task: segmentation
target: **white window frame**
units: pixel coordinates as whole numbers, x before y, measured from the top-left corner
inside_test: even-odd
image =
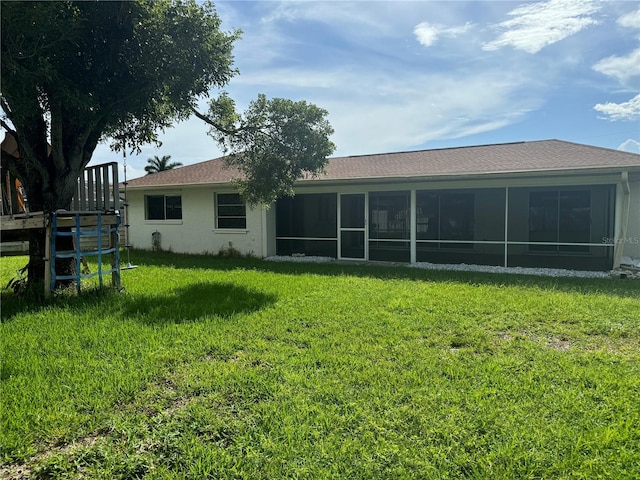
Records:
[[[239,193],[235,192],[217,192],[215,195],[214,208],[215,206],[215,230],[224,231],[247,231],[247,207],[246,202],[243,201]],[[241,203],[233,204],[224,204],[221,206],[231,206],[236,207],[240,206],[244,207],[244,216],[237,216],[225,215],[221,216],[219,213],[219,209],[221,205],[219,199],[219,195],[238,195]],[[244,221],[245,227],[234,227],[220,226],[220,218],[224,219],[229,218],[238,219],[242,218]]]

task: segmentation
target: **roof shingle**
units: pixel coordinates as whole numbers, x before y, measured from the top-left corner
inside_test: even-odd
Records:
[[[426,177],[432,176],[544,171],[586,169],[604,169],[618,167],[628,167],[640,169],[640,155],[626,152],[556,140],[536,141],[391,153],[330,158],[325,173],[313,181],[379,178]],[[134,179],[129,182],[129,188],[206,184],[224,184],[242,176],[237,170],[225,168],[223,157]]]

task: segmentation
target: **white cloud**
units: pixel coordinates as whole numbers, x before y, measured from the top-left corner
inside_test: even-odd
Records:
[[[626,82],[632,78],[640,76],[640,47],[625,56],[611,56],[603,59],[596,63],[592,68],[596,71],[616,79],[622,83]]]
[[[244,85],[277,86],[289,88],[310,89],[320,89],[341,88],[343,85],[343,74],[338,70],[329,70],[317,71],[304,68],[284,67],[279,68],[275,67],[270,67],[272,68],[259,70],[240,76],[233,80],[233,85]]]
[[[521,89],[522,78],[509,78],[500,71],[464,75],[449,74],[433,75],[423,75],[402,79],[391,76],[374,76],[365,84],[353,82],[354,90],[341,99],[331,99],[323,104],[331,114],[331,121],[336,131],[335,139],[340,155],[389,151],[420,146],[432,140],[458,138],[473,134],[495,130],[518,121],[529,111],[539,106],[534,95],[526,94]],[[358,85],[362,88],[361,92],[354,91]]]
[[[627,140],[620,145],[619,145],[617,149],[623,151],[627,152],[640,154],[640,142],[637,141],[632,139],[627,139]]]
[[[241,76],[248,72],[285,64],[329,61],[333,63],[344,62],[341,57],[328,59],[314,56],[314,52],[327,51],[333,48],[342,57],[362,49],[368,52],[385,52],[388,56],[400,53],[391,46],[399,31],[405,31],[408,25],[414,25],[416,17],[423,15],[412,11],[412,6],[421,5],[415,2],[370,2],[365,5],[360,2],[309,1],[305,2],[282,1],[239,2],[219,2],[236,11],[235,15],[239,19],[231,26],[243,29],[243,37],[236,45],[234,52]],[[302,34],[298,30],[305,24],[305,29]]]
[[[359,2],[319,2],[315,1],[301,2],[283,1],[279,2],[269,2],[268,12],[259,20],[264,24],[277,23],[282,21],[293,23],[303,20],[312,21],[333,25],[357,24],[362,30],[371,30],[379,32],[391,31],[392,27],[387,20],[390,16],[379,13],[387,11],[387,14],[398,13],[398,4],[394,5],[390,2],[374,2],[365,7]]]
[[[527,113],[541,106],[537,83],[532,83],[530,71],[505,72],[500,66],[483,71],[470,70],[441,73],[416,73],[400,77],[395,70],[372,70],[365,66],[346,66],[337,66],[332,70],[292,67],[265,70],[239,77],[234,83],[244,88],[256,83],[269,91],[277,91],[279,96],[295,98],[303,93],[305,99],[328,110],[330,121],[335,130],[333,140],[338,148],[335,155],[346,155],[379,152],[419,147],[432,140],[452,139],[495,130],[518,122]]]
[[[433,45],[436,41],[441,32],[442,26],[432,25],[426,22],[422,22],[414,28],[414,33],[419,43],[427,47]]]
[[[510,46],[534,54],[538,52],[547,46],[560,41],[579,32],[587,27],[599,23],[590,16],[596,13],[602,8],[599,3],[592,1],[568,0],[548,0],[550,1],[532,3],[521,6],[508,13],[512,18],[497,25],[496,29],[503,32],[496,40],[483,44],[483,50],[496,50],[502,47]]]
[[[640,118],[640,93],[629,101],[617,104],[613,103],[598,104],[594,106],[595,110],[605,115],[607,119],[612,121],[621,120],[634,120]]]
[[[620,25],[624,27],[640,29],[640,9],[635,11],[627,13],[618,19],[617,22]]]
[[[422,22],[416,26],[413,31],[419,43],[426,47],[430,47],[437,42],[438,38],[443,36],[448,37],[455,37],[465,32],[471,28],[472,24],[468,23],[466,25],[457,27],[446,27],[442,25],[434,24],[427,22]]]

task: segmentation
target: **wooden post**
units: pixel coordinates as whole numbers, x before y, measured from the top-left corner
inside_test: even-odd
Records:
[[[88,177],[87,182],[87,191],[82,193],[84,193],[87,195],[86,199],[86,210],[95,210],[95,196],[96,196],[93,176],[92,171],[88,170],[87,173]]]
[[[101,174],[103,187],[102,194],[102,210],[106,212],[110,209],[110,196],[109,169],[107,163],[101,167]]]
[[[112,185],[113,209],[116,210],[120,210],[120,198],[119,191],[118,168],[118,164],[113,161],[111,165],[112,175],[111,183]]]
[[[18,205],[18,195],[14,177],[7,170],[6,175],[6,191],[5,200],[9,203],[6,207],[7,214],[13,218],[13,213],[18,213],[17,208],[13,207]]]

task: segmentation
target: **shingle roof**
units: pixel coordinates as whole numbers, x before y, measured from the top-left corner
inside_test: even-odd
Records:
[[[385,178],[419,177],[500,173],[537,172],[585,169],[605,169],[629,167],[640,170],[640,155],[626,152],[556,140],[535,141],[391,153],[330,158],[325,173],[313,181]],[[225,168],[223,157],[131,180],[129,188],[226,183],[240,176],[239,171]]]
[[[130,180],[127,187],[132,188],[151,186],[160,186],[202,184],[221,183],[229,183],[235,178],[239,178],[240,174],[237,170],[225,168],[223,158],[215,159],[160,172]]]

